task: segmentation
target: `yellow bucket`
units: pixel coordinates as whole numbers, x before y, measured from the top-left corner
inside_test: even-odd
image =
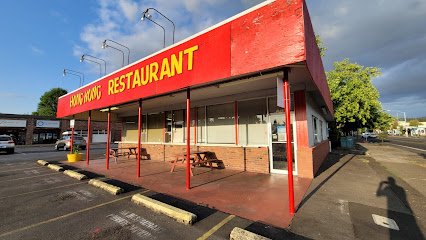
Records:
[[[81,161],[82,159],[82,154],[78,153],[76,154],[67,154],[68,163],[69,162],[74,162]]]

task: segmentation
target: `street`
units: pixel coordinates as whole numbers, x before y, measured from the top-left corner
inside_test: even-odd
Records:
[[[414,137],[396,136],[388,136],[388,143],[397,146],[401,147],[405,146],[406,149],[410,149],[416,151],[426,153],[426,138],[422,137]]]

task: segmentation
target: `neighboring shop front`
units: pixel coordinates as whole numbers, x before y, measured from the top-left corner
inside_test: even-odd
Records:
[[[58,138],[60,138],[62,133],[70,129],[70,125],[69,120],[63,119],[59,119],[48,117],[29,115],[7,114],[0,114],[0,135],[4,134],[12,137],[17,145],[48,144],[55,143]],[[94,128],[92,132],[92,142],[106,142],[106,122],[93,122]],[[87,121],[76,121],[76,134],[87,138]],[[111,139],[113,141],[118,141],[121,137],[121,123],[119,121],[113,125]]]

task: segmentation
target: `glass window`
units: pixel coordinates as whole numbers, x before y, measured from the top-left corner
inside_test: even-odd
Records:
[[[33,136],[33,143],[38,143],[38,137],[39,137],[38,133],[34,133]]]
[[[129,117],[125,119],[124,128],[124,140],[127,141],[137,141],[138,127],[137,123],[138,119],[138,117]]]
[[[186,113],[186,110],[176,110],[172,112],[173,124],[172,133],[173,143],[180,143],[184,142],[185,128],[184,114]]]
[[[314,141],[315,145],[317,143],[319,143],[318,122],[318,118],[314,116],[312,116],[313,120],[313,127]]]
[[[235,143],[235,133],[234,110],[234,103],[227,103],[229,104],[224,104],[209,106],[207,108],[207,143]]]
[[[205,115],[206,117],[205,107],[198,107],[197,110],[197,142],[200,143],[205,143],[206,141],[206,128]]]
[[[148,117],[148,127],[147,132],[148,138],[148,142],[163,142],[163,127],[164,119],[163,121],[164,113],[159,113],[157,114],[149,114]]]
[[[257,99],[253,100],[238,102],[238,116],[239,114],[238,122],[239,128],[238,132],[239,136],[239,145],[255,145],[266,144],[268,143],[267,134],[267,123],[266,118],[267,114],[266,99]]]
[[[124,131],[123,140],[126,141],[130,142],[134,142],[138,141],[138,118],[139,117],[135,116],[134,117],[130,117],[126,118],[124,123],[123,124]],[[146,115],[142,115],[142,122],[141,137],[141,141],[144,142],[146,141]]]
[[[190,115],[191,120],[190,123],[190,137],[191,135],[190,141],[192,145],[194,142],[195,126],[195,122],[197,118],[197,108],[191,108]],[[183,115],[184,121],[184,141],[185,143],[187,139],[186,128],[186,109],[183,110],[184,116]],[[198,130],[197,130],[196,134],[199,135]],[[203,108],[205,107],[200,107]]]
[[[284,112],[284,109],[280,107],[277,106],[277,97],[275,96],[273,97],[269,97],[268,100],[268,107],[269,113],[277,113]],[[294,95],[292,94],[291,93],[290,104],[291,111],[294,111]],[[283,101],[282,99],[281,101]]]
[[[319,131],[318,129],[319,133],[319,141],[320,141],[324,140],[323,135],[323,121],[321,120],[319,120]]]
[[[171,142],[172,130],[172,111],[168,111],[166,112],[165,113],[165,136],[164,140],[166,143],[170,143]]]

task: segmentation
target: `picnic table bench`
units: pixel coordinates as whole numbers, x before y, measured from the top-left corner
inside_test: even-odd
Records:
[[[215,157],[214,153],[207,151],[192,151],[194,152],[190,152],[190,161],[192,161],[190,164],[190,172],[191,176],[194,176],[192,170],[195,166],[206,166],[208,165],[211,169],[212,171],[213,167],[213,163],[217,164],[217,167],[223,168],[224,167],[223,162]],[[185,164],[187,157],[185,152],[184,154],[180,154],[175,156],[175,159],[171,161],[171,171],[169,172],[173,172],[177,164],[178,165],[185,165]]]
[[[110,152],[109,153],[114,159],[117,164],[118,157],[123,156],[127,156],[127,159],[129,159],[131,155],[134,155],[136,159],[137,155],[137,147],[125,147],[121,148],[110,148]],[[140,148],[141,153],[141,157],[145,157],[147,160],[150,159],[150,155],[148,154],[147,153],[145,148]],[[126,151],[127,150],[129,151]]]

